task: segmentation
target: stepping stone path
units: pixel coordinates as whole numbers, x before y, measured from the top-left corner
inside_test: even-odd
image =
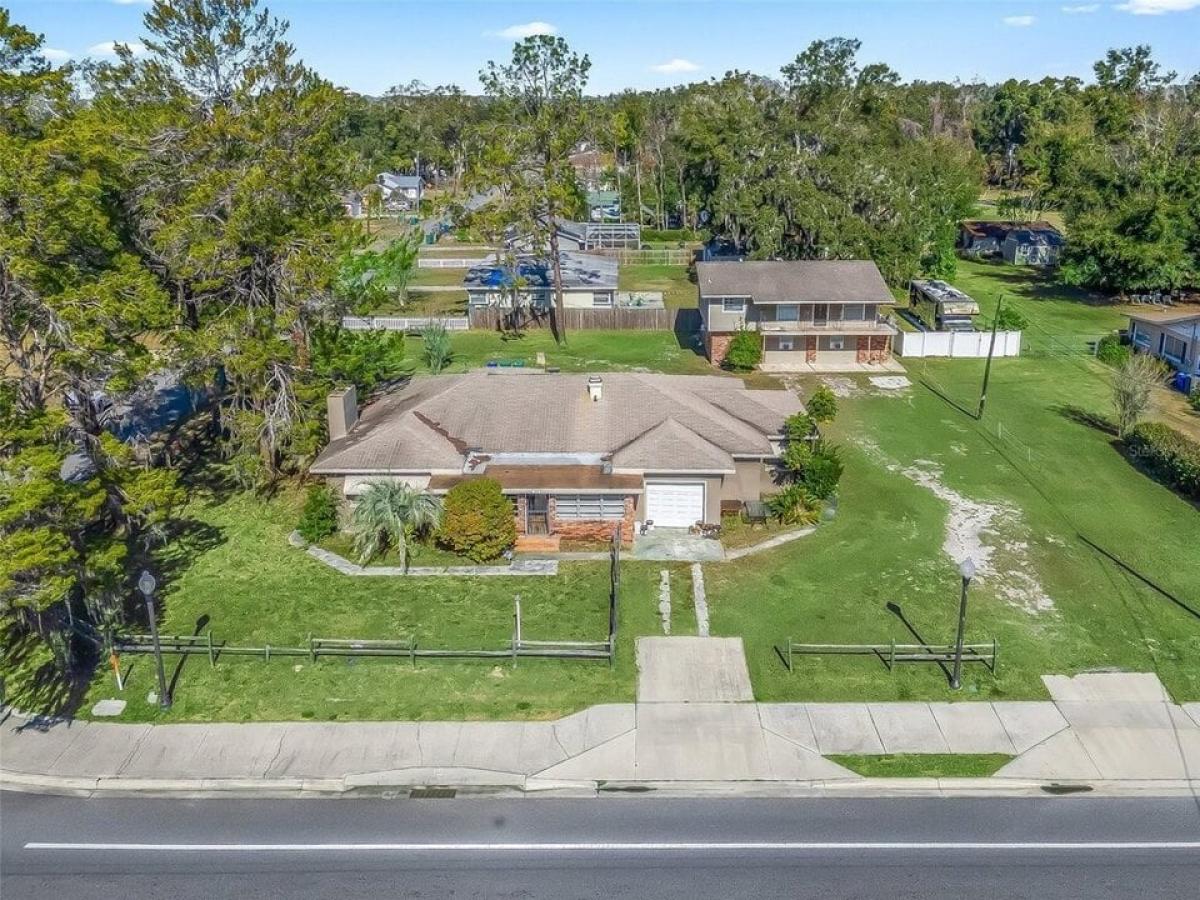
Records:
[[[701,565],[697,563],[691,567],[695,613],[697,622],[697,634],[702,637],[708,637],[710,632],[709,619],[709,614]]]
[[[659,601],[658,607],[664,635],[671,635],[671,608],[670,585],[670,575],[668,570],[660,570]]]

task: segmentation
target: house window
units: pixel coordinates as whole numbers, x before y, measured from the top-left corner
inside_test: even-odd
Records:
[[[776,321],[798,321],[799,315],[799,311],[796,305],[789,304],[781,305],[776,308]]]
[[[844,349],[844,336],[829,336],[820,338],[819,349],[829,351],[839,351]]]
[[[863,304],[849,304],[844,307],[843,316],[844,320],[851,321],[862,321],[865,317],[865,312]]]
[[[1131,338],[1132,342],[1137,345],[1144,348],[1149,348],[1151,341],[1150,334],[1142,330],[1135,324],[1132,331]]]
[[[594,308],[611,308],[613,305],[613,298],[611,293],[607,292],[593,292],[592,299],[592,304]]]
[[[1164,335],[1163,355],[1175,362],[1182,364],[1186,356],[1187,346],[1186,342],[1170,335]]]
[[[778,340],[778,349],[782,351],[790,351],[794,349],[794,339],[790,336],[781,336]]]
[[[745,298],[724,298],[721,300],[722,312],[729,314],[744,314],[745,310]]]
[[[556,518],[563,520],[620,520],[624,518],[625,512],[624,497],[617,495],[598,495],[579,494],[575,495],[556,495]]]

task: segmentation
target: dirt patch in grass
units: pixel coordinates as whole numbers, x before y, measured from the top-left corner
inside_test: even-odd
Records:
[[[1011,504],[976,500],[963,495],[945,483],[941,466],[929,460],[918,459],[906,467],[886,457],[876,445],[865,439],[857,443],[889,471],[899,473],[932,493],[947,505],[948,511],[942,547],[944,553],[956,564],[968,558],[974,561],[978,577],[987,579],[996,595],[1032,614],[1053,610],[1054,603],[1032,571],[1026,527],[1017,508]]]

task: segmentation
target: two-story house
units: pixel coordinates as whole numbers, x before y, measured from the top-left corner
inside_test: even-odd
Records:
[[[705,350],[714,364],[723,362],[733,335],[743,329],[758,332],[763,345],[762,368],[777,371],[819,369],[825,371],[854,370],[865,364],[884,364],[890,360],[894,328],[882,313],[882,308],[895,302],[874,262],[865,260],[701,262],[696,265]]]

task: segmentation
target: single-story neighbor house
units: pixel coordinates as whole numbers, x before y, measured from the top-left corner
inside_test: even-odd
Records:
[[[761,334],[763,368],[798,371],[814,366],[830,371],[840,366],[883,363],[890,359],[892,338],[896,330],[879,311],[881,307],[895,302],[876,265],[868,260],[815,260],[795,261],[698,262],[696,266],[704,345],[710,361],[722,363],[734,334],[744,328]]]
[[[500,372],[419,377],[367,407],[359,418],[354,387],[333,393],[328,399],[330,441],[311,469],[352,501],[372,480],[397,479],[437,495],[470,478],[493,477],[512,500],[518,535],[607,540],[618,526],[625,542],[633,540],[636,523],[652,522],[655,527],[690,527],[698,523],[719,524],[722,507],[759,499],[771,489],[773,473],[782,449],[785,419],[804,408],[793,392],[747,389],[740,379],[717,376],[679,376],[633,373],[577,374]]]
[[[553,264],[549,256],[522,254],[515,258],[516,267],[510,267],[493,256],[468,271],[463,283],[467,291],[469,306],[511,308],[514,304],[514,285],[521,285],[515,293],[516,305],[548,310],[554,305]],[[560,255],[565,308],[613,308],[618,285],[618,264],[615,258],[564,251]]]
[[[1065,241],[1061,232],[1047,221],[1026,222],[979,220],[962,221],[958,245],[965,255],[976,257],[1001,257],[1009,263],[1020,265],[1048,266],[1057,264]]]
[[[1130,315],[1130,337],[1133,347],[1137,350],[1151,354],[1165,362],[1177,371],[1200,377],[1200,311],[1186,311],[1167,309],[1134,313]]]

